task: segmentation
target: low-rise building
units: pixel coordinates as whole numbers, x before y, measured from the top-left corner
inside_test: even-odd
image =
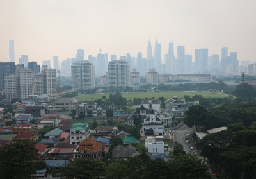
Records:
[[[97,160],[101,160],[104,156],[103,148],[101,143],[96,141],[96,139],[90,137],[86,137],[88,138],[82,140],[79,144],[74,150],[73,153],[73,157],[76,158],[91,158]]]
[[[113,126],[99,126],[95,128],[96,134],[95,132],[94,137],[104,137],[109,139],[113,136],[115,135],[116,131],[115,131]]]
[[[45,154],[47,150],[48,145],[42,144],[35,144],[35,148],[38,150],[38,154],[41,156]]]
[[[58,126],[60,122],[60,118],[59,118],[58,114],[46,114],[42,115],[43,119],[43,121],[54,121],[54,125],[57,126]]]
[[[149,148],[148,149],[148,152],[152,154],[165,153],[163,152],[168,151],[168,144],[164,144],[163,137],[164,136],[147,136],[147,139],[145,139],[145,147]]]
[[[13,142],[14,141],[18,139],[29,139],[35,141],[39,138],[38,137],[36,133],[32,132],[23,132],[19,134],[12,138]]]
[[[120,145],[119,145],[114,148],[113,149],[112,154],[112,158],[121,158],[126,159],[139,155],[139,153],[137,152],[135,147],[130,144],[124,146]]]
[[[70,128],[70,144],[79,144],[80,142],[81,141],[87,137],[89,137],[89,132],[88,123],[73,123],[72,126],[72,128]]]
[[[40,121],[40,123],[38,123],[36,127],[38,128],[36,129],[40,129],[46,127],[44,126],[54,127],[55,126],[55,122],[53,121],[42,121],[44,120]]]
[[[30,114],[21,114],[17,116],[17,123],[29,123],[32,119],[32,115]]]
[[[33,125],[29,124],[19,124],[15,125],[12,129],[12,133],[19,133],[27,131],[33,131]]]
[[[25,109],[25,114],[29,114],[33,115],[33,118],[37,120],[37,119],[41,119],[43,118],[42,116],[47,113],[47,109],[45,107],[41,106],[26,106]]]
[[[160,117],[155,114],[154,110],[151,110],[149,116],[146,116],[148,117],[144,119],[144,123],[142,124],[142,128],[141,133],[145,135],[163,136],[164,134],[164,128],[165,128],[163,123]]]
[[[72,110],[77,108],[77,100],[72,98],[61,98],[57,100],[52,103],[52,110],[64,110],[62,109],[68,110]]]
[[[113,113],[113,122],[116,123],[125,123],[125,122],[132,114],[130,110],[115,110]]]
[[[63,131],[57,128],[55,128],[55,129],[50,131],[43,136],[46,138],[51,138],[56,137],[54,138],[59,138],[60,135]]]

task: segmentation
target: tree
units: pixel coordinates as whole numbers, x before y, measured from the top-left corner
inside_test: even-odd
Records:
[[[113,117],[113,110],[109,109],[107,110],[106,111],[106,117]]]
[[[22,103],[21,99],[19,98],[14,98],[11,100],[11,104],[16,103],[17,102]]]
[[[35,165],[37,170],[41,170],[45,168],[46,168],[47,165],[46,164],[44,160],[40,159],[35,161]]]
[[[123,131],[125,129],[125,125],[121,123],[117,123],[117,127],[119,131]]]
[[[249,99],[255,98],[256,96],[256,91],[253,87],[253,86],[246,83],[242,83],[242,84],[237,85],[233,93],[236,97],[244,98]]]
[[[176,157],[175,158],[174,162],[172,167],[173,167],[174,178],[183,179],[183,178],[196,179],[210,179],[212,178],[210,173],[209,172],[209,168],[202,160],[197,158],[196,156],[188,154],[189,155],[180,155]]]
[[[98,176],[104,175],[105,173],[105,171],[104,164],[100,162],[97,160],[95,160],[87,158],[76,158],[73,163],[71,163],[62,168],[61,169],[61,175],[66,178],[69,179],[79,178],[80,179],[94,179]]]
[[[172,171],[172,167],[170,167],[169,163],[165,161],[161,158],[157,158],[153,160],[151,160],[146,164],[147,172],[146,178],[152,179],[161,178],[172,178],[174,173]]]
[[[127,166],[128,167],[125,163],[125,161],[118,161],[120,162],[115,161],[113,162],[111,162],[106,168],[106,176],[107,178],[116,179],[121,179],[127,177],[125,176],[126,170]]]
[[[91,124],[90,128],[93,130],[98,126],[98,124],[96,120],[94,120]]]
[[[139,152],[140,153],[138,157],[144,162],[142,163],[146,163],[150,161],[151,160],[150,156],[152,155],[148,152],[148,148],[144,146],[140,145],[139,146],[138,144],[137,149]]]
[[[24,140],[16,140],[15,143],[5,145],[0,147],[0,178],[24,179],[31,178],[31,174],[35,173],[36,172],[36,168],[34,163],[34,159],[38,156],[38,151],[35,147],[35,143],[33,141],[26,139],[22,139]]]
[[[186,155],[186,152],[184,150],[182,145],[178,143],[178,145],[177,143],[174,147],[173,154],[175,156],[183,155]]]
[[[71,116],[73,118],[74,118],[76,114],[76,110],[72,110],[70,114],[68,115]]]

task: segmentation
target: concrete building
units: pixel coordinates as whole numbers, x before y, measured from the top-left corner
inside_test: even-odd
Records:
[[[18,71],[19,78],[20,84],[19,82],[20,98],[22,99],[24,99],[28,98],[29,95],[33,95],[33,88],[34,74],[32,70],[26,67],[27,68],[21,69]]]
[[[34,75],[33,88],[33,94],[35,95],[42,96],[40,95],[45,94],[47,93],[46,91],[46,87],[45,83],[46,85],[45,75],[42,73],[38,73]]]
[[[14,47],[14,40],[9,40],[9,58],[10,62],[15,62],[15,58]]]
[[[165,147],[167,152],[168,150],[168,144],[164,144],[163,137],[164,136],[147,136],[147,139],[145,139],[145,147],[147,147],[149,153],[154,154],[164,153],[165,151]]]
[[[130,74],[130,87],[133,87],[133,89],[139,89],[140,83],[140,73],[135,70],[137,69],[133,69],[133,70]]]
[[[255,64],[249,64],[248,67],[248,75],[250,76],[254,76],[255,74]]]
[[[52,103],[52,109],[55,110],[66,108],[64,109],[68,110],[72,110],[76,108],[77,106],[77,100],[72,98],[61,98],[57,100]]]
[[[116,60],[109,62],[108,67],[108,85],[110,86],[121,87],[125,87],[130,85],[129,80],[130,82],[130,74],[129,76],[130,70],[130,66],[128,62],[123,60]]]
[[[58,56],[53,56],[53,61],[54,69],[59,70],[60,69],[59,65]]]
[[[4,79],[5,77],[15,73],[15,62],[0,62],[0,91],[4,89],[5,83]]]
[[[30,68],[35,74],[40,72],[40,65],[37,64],[37,62],[29,62],[28,64],[28,68]]]
[[[105,85],[109,84],[108,83],[108,73],[106,73],[106,74],[100,77],[100,84]]]
[[[157,71],[153,68],[154,69],[149,69],[147,73],[146,71],[146,83],[158,83],[158,72],[155,72]]]
[[[199,82],[212,81],[212,76],[209,74],[180,74],[172,76],[172,80],[169,81],[177,81],[181,80],[188,81]]]
[[[91,89],[95,88],[95,69],[94,64],[88,61],[79,61],[74,63],[73,63],[71,67],[72,79],[72,89],[76,89],[80,90]]]
[[[162,136],[164,135],[164,128],[165,128],[163,123],[159,116],[157,116],[155,112],[153,111],[155,110],[151,110],[149,114],[149,116],[147,116],[144,120],[143,125],[142,123],[141,133],[142,133],[147,136],[147,135]]]
[[[16,75],[12,74],[10,75],[5,77],[5,95],[7,100],[10,101],[14,98],[18,98],[19,96],[18,97],[19,92],[18,91],[19,87],[18,86],[18,82],[17,82],[18,80]]]
[[[72,127],[70,130],[70,144],[74,144],[78,145],[80,142],[81,141],[86,138],[90,136],[89,135],[88,123],[74,123],[73,122]]]
[[[24,67],[28,67],[28,55],[21,55],[21,58],[19,58],[19,64],[24,64]]]
[[[163,75],[159,77],[159,83],[165,83],[171,81],[172,81],[172,75],[168,74],[163,74]]]
[[[76,57],[77,61],[84,61],[84,50],[82,49],[78,49],[77,52]]]
[[[55,94],[56,92],[56,69],[53,69],[49,68],[51,69],[47,69],[45,70],[46,84],[46,91],[47,95]]]
[[[51,61],[49,60],[45,60],[42,62],[42,66],[48,66],[46,67],[51,68]]]

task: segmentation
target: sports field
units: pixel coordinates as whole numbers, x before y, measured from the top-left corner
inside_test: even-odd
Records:
[[[7,140],[13,140],[11,139],[17,135],[18,134],[1,134],[0,137],[0,139]]]
[[[222,98],[227,96],[225,94],[221,94],[214,92],[141,92],[139,93],[122,93],[122,96],[128,99],[129,101],[129,99],[133,100],[133,98],[140,98],[142,99],[147,98],[151,98],[153,97],[157,99],[158,98],[163,96],[166,99],[170,98],[174,96],[180,97],[184,97],[184,95],[195,96],[197,93],[197,95],[201,95],[206,98]],[[93,100],[102,99],[102,96],[106,96],[108,99],[109,95],[110,94],[89,94],[85,95],[82,95],[76,98],[79,101],[88,101]]]

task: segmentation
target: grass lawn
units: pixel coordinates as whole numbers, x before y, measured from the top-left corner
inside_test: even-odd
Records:
[[[164,139],[164,142],[166,145],[167,143],[170,148],[172,145],[172,140],[168,139]]]
[[[141,92],[139,93],[122,93],[122,96],[128,99],[129,101],[129,99],[133,100],[133,98],[140,98],[142,99],[147,98],[151,98],[153,97],[157,99],[158,98],[163,96],[166,99],[170,98],[174,96],[181,97],[181,98],[185,96],[183,95],[195,96],[197,93],[197,95],[201,95],[206,98],[222,98],[226,97],[226,95],[217,93],[215,92]],[[89,94],[85,95],[82,95],[76,98],[79,101],[88,101],[93,100],[102,99],[102,96],[106,96],[108,99],[109,95],[110,94]]]
[[[173,152],[169,151],[169,156],[172,157],[173,157]]]
[[[12,140],[13,137],[17,135],[18,134],[1,134],[0,137],[0,139],[7,140]]]

